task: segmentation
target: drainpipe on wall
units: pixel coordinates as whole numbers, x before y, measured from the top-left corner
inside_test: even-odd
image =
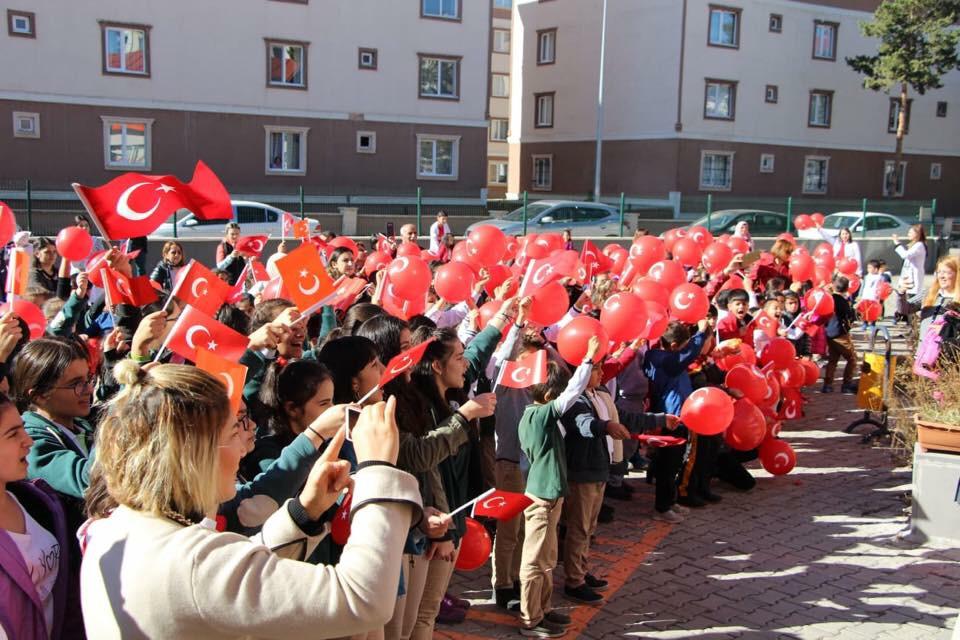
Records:
[[[675,126],[675,130],[678,135],[678,148],[680,143],[679,139],[679,135],[683,128],[682,117],[683,88],[684,74],[685,50],[685,40],[687,16],[687,0],[683,0],[682,5],[679,61],[677,96],[677,108]],[[681,189],[680,182],[680,153],[678,152],[675,164],[675,181],[674,188],[679,191]],[[679,218],[679,206],[676,213]]]
[[[602,0],[602,14],[601,31],[598,93],[596,127],[596,154],[594,188],[593,194],[595,202],[599,202],[601,193],[600,185],[601,179],[601,165],[602,137],[604,106],[603,100],[604,86],[604,68],[606,33],[607,5],[607,0]]]

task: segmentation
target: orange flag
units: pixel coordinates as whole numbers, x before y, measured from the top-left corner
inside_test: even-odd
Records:
[[[21,249],[15,249],[10,252],[7,281],[5,284],[7,293],[11,295],[21,296],[25,295],[29,281],[31,265],[30,264],[30,255],[25,251]]]
[[[295,250],[276,261],[276,266],[284,286],[290,294],[290,298],[302,313],[309,314],[316,310],[336,294],[333,281],[327,272],[316,249],[312,244],[304,243]]]
[[[221,357],[206,348],[198,347],[196,351],[196,366],[217,378],[225,385],[230,401],[231,410],[234,414],[238,412],[243,392],[247,370],[246,366]]]

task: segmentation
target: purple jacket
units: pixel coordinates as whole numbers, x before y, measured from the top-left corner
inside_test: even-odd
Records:
[[[49,637],[57,639],[85,638],[80,607],[78,573],[71,569],[69,554],[75,545],[69,537],[64,511],[54,491],[42,480],[8,484],[7,488],[39,524],[51,532],[60,544],[60,566],[54,590],[54,628]],[[5,530],[0,529],[0,622],[8,637],[26,640],[47,640],[48,634],[42,606],[19,549]]]

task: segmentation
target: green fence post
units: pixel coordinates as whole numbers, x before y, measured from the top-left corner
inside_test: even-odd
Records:
[[[178,210],[174,211],[173,220],[173,237],[178,239]]]
[[[528,193],[526,190],[523,192],[522,205],[523,231],[523,235],[527,235],[527,213],[528,197]]]
[[[931,200],[931,210],[930,233],[931,236],[935,235],[935,222],[937,199],[935,198]]]
[[[625,204],[625,195],[622,191],[620,195],[619,206],[619,237],[624,237],[624,226]]]
[[[300,185],[298,190],[299,192],[299,209],[301,221],[305,216],[305,200],[304,189],[302,185]]]
[[[712,210],[713,206],[712,205],[712,194],[708,194],[707,197],[706,209],[707,223],[707,229],[711,231]]]
[[[32,215],[32,193],[31,180],[27,178],[26,183],[26,194],[27,216],[27,226],[29,231],[33,234]]]
[[[418,238],[422,233],[421,225],[422,215],[422,187],[417,187],[416,215],[416,224]]]
[[[861,224],[861,238],[866,238],[866,216],[868,204],[867,198],[863,198],[862,201]]]
[[[787,219],[787,226],[786,231],[789,232],[791,228],[792,222],[792,196],[788,196],[787,199],[786,211]]]

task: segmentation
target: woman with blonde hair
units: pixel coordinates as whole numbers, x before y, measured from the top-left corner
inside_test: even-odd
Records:
[[[749,278],[757,292],[765,292],[767,283],[772,279],[779,277],[784,279],[788,282],[792,280],[789,270],[789,261],[795,247],[791,242],[783,239],[776,240],[768,253],[764,252],[760,258],[750,268]]]
[[[422,517],[417,480],[394,467],[399,447],[393,400],[363,408],[351,435],[360,466],[352,481],[352,532],[339,566],[315,566],[303,562],[330,527],[323,516],[351,481],[347,462],[335,460],[346,433],[340,429],[316,463],[301,493],[277,509],[254,538],[216,531],[213,521],[219,504],[233,497],[238,464],[245,451],[242,435],[223,386],[215,377],[194,367],[162,364],[147,371],[126,360],[116,367],[116,378],[126,387],[112,400],[98,430],[96,472],[102,479],[108,499],[90,501],[96,507],[85,533],[86,548],[81,571],[81,595],[88,638],[160,637],[181,639],[335,637],[363,633],[383,625],[391,615],[399,578],[401,553],[407,532]]]
[[[921,319],[919,336],[921,340],[927,333],[932,323],[943,316],[952,307],[956,308],[960,303],[960,258],[953,256],[944,256],[937,263],[934,283],[924,299],[920,314]]]

